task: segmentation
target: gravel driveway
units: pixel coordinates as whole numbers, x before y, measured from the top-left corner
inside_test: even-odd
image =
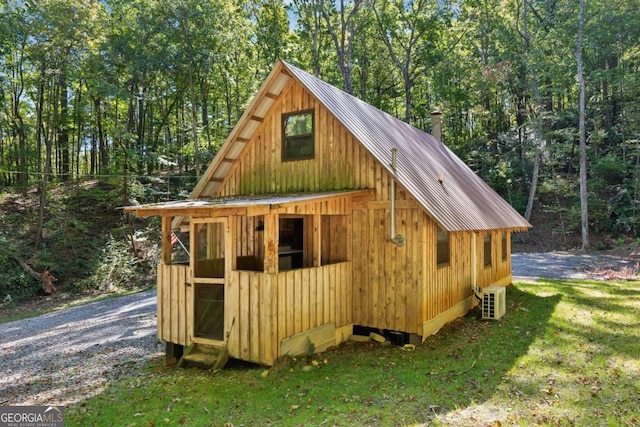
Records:
[[[151,359],[161,355],[165,346],[156,338],[156,291],[147,291],[142,293],[109,299],[50,313],[34,318],[0,324],[0,405],[69,405],[101,392],[109,382],[144,366]]]
[[[574,279],[590,279],[607,278],[608,274],[622,271],[626,269],[636,269],[640,261],[638,254],[625,257],[614,255],[608,255],[596,253],[572,252],[531,253],[512,253],[512,275],[516,278],[520,277],[529,278]]]
[[[43,315],[35,318],[0,324],[0,405],[69,405],[101,392],[112,380],[131,375],[146,365],[148,361],[163,354],[164,346],[156,337],[156,291],[148,291],[142,293],[100,301]],[[622,259],[618,257],[564,252],[534,254],[515,253],[512,257],[513,277],[582,278],[599,269],[632,267],[639,259]]]

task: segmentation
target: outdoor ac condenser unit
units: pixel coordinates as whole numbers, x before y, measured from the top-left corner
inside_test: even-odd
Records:
[[[481,300],[482,316],[483,319],[498,319],[505,315],[506,309],[506,293],[504,287],[493,286],[482,289],[482,302]]]

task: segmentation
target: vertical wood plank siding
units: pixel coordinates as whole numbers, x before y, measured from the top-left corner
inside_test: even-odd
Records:
[[[190,310],[188,303],[191,299],[192,288],[187,286],[190,269],[188,265],[168,265],[160,263],[157,269],[157,320],[158,338],[170,342],[182,345],[186,345],[191,341],[188,337],[188,313]]]
[[[299,269],[274,274],[246,271],[232,271],[227,282],[225,304],[225,330],[229,335],[228,346],[229,356],[268,365],[272,365],[280,354],[280,344],[282,340],[295,334],[333,321],[339,327],[352,324],[351,308],[352,304],[351,262],[344,262],[320,267]],[[229,296],[239,294],[239,298]],[[310,298],[315,293],[316,299]],[[330,296],[335,297],[332,302]]]
[[[354,209],[353,222],[353,247],[358,249],[353,251],[354,323],[377,328],[404,331],[418,334],[422,333],[422,290],[423,265],[421,261],[422,247],[422,213],[417,206],[412,209],[396,209],[396,232],[406,237],[406,245],[399,248],[389,242],[390,216],[390,209]]]
[[[252,271],[240,265],[227,276],[225,296],[225,334],[230,356],[269,365],[279,356],[281,339],[333,321],[338,328],[352,324],[422,334],[424,323],[470,297],[473,273],[472,258],[476,261],[477,284],[483,288],[510,274],[510,237],[507,260],[501,261],[501,230],[492,232],[492,267],[483,267],[483,233],[478,232],[472,249],[473,231],[450,233],[450,264],[438,268],[436,264],[436,224],[401,185],[397,185],[396,232],[406,237],[406,245],[400,249],[390,242],[390,175],[319,102],[293,79],[284,90],[226,177],[216,196],[327,191],[342,189],[373,189],[371,200],[354,202],[349,197],[285,208],[274,207],[271,215],[309,215],[305,231],[308,255],[314,253],[314,236],[321,236],[320,259],[307,259],[305,265],[333,263],[326,265],[275,273]],[[187,267],[167,266],[160,266],[158,272],[158,336],[162,339],[181,344],[189,340],[185,321],[192,315],[190,308],[185,306],[190,299],[184,285]],[[281,162],[281,114],[310,109],[314,110],[315,130],[315,159]],[[253,257],[258,271],[265,259],[263,234],[254,232],[260,221],[268,222],[270,215],[239,217],[234,225],[235,245],[238,257]],[[186,296],[174,300],[181,291]]]
[[[297,82],[288,86],[275,104],[237,162],[218,193],[221,197],[239,194],[256,194],[313,191],[325,191],[341,189],[373,188],[368,185],[367,174],[359,160],[365,157],[362,147],[320,103]],[[310,109],[314,109],[315,143],[315,159],[281,162],[281,114]]]
[[[511,274],[511,265],[510,261],[511,257],[510,233],[507,234],[507,257],[506,262],[502,260],[501,252],[502,246],[502,230],[495,230],[490,232],[492,237],[491,240],[491,258],[492,262],[490,267],[484,267],[484,232],[478,234],[476,240],[477,248],[476,246],[478,265],[478,286],[483,287],[489,286],[502,278]]]

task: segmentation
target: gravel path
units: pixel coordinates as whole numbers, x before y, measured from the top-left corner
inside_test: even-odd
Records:
[[[69,405],[101,392],[109,382],[144,366],[149,360],[162,354],[163,346],[156,336],[156,295],[154,290],[105,300],[46,314],[39,317],[0,324],[0,405]]]
[[[101,392],[112,381],[124,376],[130,376],[146,365],[148,361],[163,354],[164,346],[156,337],[156,295],[154,290],[142,293],[100,301],[43,315],[36,318],[26,319],[0,325],[0,405],[69,405]],[[517,253],[512,255],[513,277],[580,278],[589,277],[595,272],[634,266],[640,261],[637,257],[623,258],[612,256],[560,252],[536,254]]]
[[[552,252],[548,253],[512,253],[512,275],[516,277],[562,279],[601,279],[616,278],[608,276],[619,274],[626,269],[636,271],[640,262],[640,257],[637,253],[626,257],[594,253],[574,252]]]

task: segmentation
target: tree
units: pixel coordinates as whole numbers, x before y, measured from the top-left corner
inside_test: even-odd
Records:
[[[435,65],[435,40],[439,35],[440,21],[445,18],[445,7],[439,3],[422,0],[405,1],[401,0],[379,0],[371,2],[381,38],[386,46],[390,57],[402,76],[404,88],[404,121],[410,124],[412,116],[412,91],[416,78],[424,73],[430,65]]]
[[[351,4],[345,4],[344,0],[336,2],[337,9],[333,6],[333,2],[320,2],[321,13],[334,46],[337,57],[338,67],[342,77],[344,86],[344,90],[348,93],[353,93],[352,80],[353,55],[354,41],[355,37],[364,21],[360,12],[364,4],[364,0],[353,0]]]
[[[579,180],[580,184],[581,227],[582,245],[582,249],[589,249],[588,199],[587,184],[587,153],[585,123],[585,101],[586,94],[583,67],[582,51],[584,32],[584,0],[579,0],[579,19],[577,45],[576,49],[577,69],[577,74],[579,85],[579,124],[580,164]]]

